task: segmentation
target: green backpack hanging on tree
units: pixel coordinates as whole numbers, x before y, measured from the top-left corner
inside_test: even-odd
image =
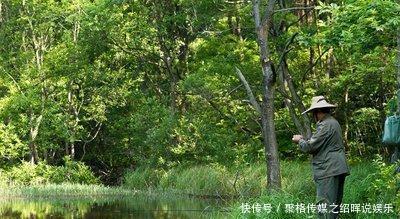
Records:
[[[400,116],[393,115],[386,118],[385,124],[384,126],[384,130],[382,142],[387,145],[400,145]]]
[[[386,145],[391,145],[396,146],[400,145],[400,115],[399,115],[393,114],[395,115],[389,116],[387,117],[385,121],[384,128],[382,143]],[[396,107],[395,101],[390,101],[389,104],[390,109],[391,113],[396,111]],[[397,94],[400,94],[400,90],[398,91],[399,93]],[[398,107],[400,107],[400,106],[396,106]]]

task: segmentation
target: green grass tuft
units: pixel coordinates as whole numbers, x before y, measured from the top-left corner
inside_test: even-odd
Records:
[[[129,190],[123,188],[113,187],[108,187],[100,185],[90,185],[76,184],[64,183],[62,184],[52,184],[36,185],[14,186],[0,187],[0,197],[4,199],[5,198],[14,198],[18,197],[25,198],[69,198],[105,196],[127,196],[135,194],[135,191]]]

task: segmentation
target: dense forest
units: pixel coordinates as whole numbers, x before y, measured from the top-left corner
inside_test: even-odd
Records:
[[[323,95],[338,106],[334,114],[342,126],[349,163],[372,158],[378,153],[388,161],[395,148],[381,145],[382,129],[385,117],[396,112],[396,91],[400,82],[400,53],[400,4],[394,0],[290,0],[286,1],[212,0],[197,1],[185,0],[47,0],[0,0],[0,168],[7,170],[20,167],[29,163],[61,167],[74,165],[94,172],[105,184],[119,183],[124,171],[145,167],[167,169],[183,165],[211,164],[238,166],[267,160],[270,168],[279,167],[279,160],[304,160],[308,158],[291,141],[291,135],[298,133],[308,136],[312,133],[314,121],[309,116],[300,114],[309,106],[312,96]]]

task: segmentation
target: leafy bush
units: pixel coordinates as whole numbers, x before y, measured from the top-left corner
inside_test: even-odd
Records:
[[[27,153],[28,149],[27,145],[20,139],[16,133],[17,127],[10,125],[7,126],[1,123],[0,124],[0,162],[1,166],[6,166],[12,164],[17,161],[21,157],[22,157]]]
[[[17,184],[31,184],[44,183],[42,178],[39,177],[36,170],[37,166],[32,164],[28,162],[24,162],[18,166],[14,166],[9,170],[2,173],[2,178],[7,180],[9,182]]]
[[[396,168],[397,164],[387,165],[383,160],[381,156],[377,156],[373,163],[375,169],[374,173],[370,174],[369,176],[372,180],[372,186],[368,190],[369,197],[369,201],[379,203],[391,203],[395,206],[398,206],[397,210],[400,214],[400,192],[399,194],[400,186],[400,174],[396,172]]]
[[[380,145],[381,135],[382,131],[380,113],[377,109],[371,108],[362,108],[355,111],[352,116],[349,125],[349,139],[351,140],[349,144],[350,154],[357,156],[357,155],[370,156],[376,153],[378,148],[377,145]]]
[[[49,175],[50,182],[55,183],[65,183],[65,182],[85,184],[98,184],[99,180],[95,177],[88,166],[87,166],[82,162],[73,161],[69,156],[64,157],[64,166],[55,167],[55,170],[51,172],[52,174]]]
[[[98,184],[99,180],[95,177],[88,166],[81,162],[73,161],[68,157],[64,158],[65,166],[54,166],[48,165],[44,162],[40,162],[36,165],[28,162],[24,162],[7,170],[2,170],[0,174],[0,180],[4,183],[12,184],[33,185],[54,183],[58,184],[63,183],[69,183],[92,184]]]

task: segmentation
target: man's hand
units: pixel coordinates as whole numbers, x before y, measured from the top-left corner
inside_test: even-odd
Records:
[[[294,135],[293,134],[292,141],[297,144],[302,138],[303,140],[303,136],[301,135]]]

